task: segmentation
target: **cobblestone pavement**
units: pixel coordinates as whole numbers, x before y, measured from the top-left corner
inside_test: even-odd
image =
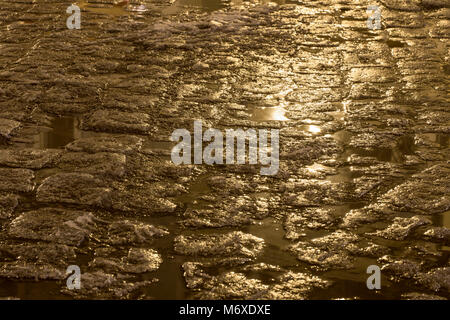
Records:
[[[66,25],[68,2],[42,0],[0,1],[0,296],[19,298],[131,298],[354,299],[441,299],[450,297],[450,157],[449,139],[450,5],[446,0],[365,0],[282,1],[204,1],[134,0],[126,7],[114,6],[110,0],[81,3],[81,30],[69,30]],[[276,176],[261,176],[257,165],[174,165],[170,160],[171,134],[177,128],[192,130],[194,118],[203,122],[204,128],[276,128],[280,130],[280,169]],[[368,30],[366,9],[370,4],[381,7],[381,30]],[[81,290],[66,289],[67,266],[81,266]],[[381,290],[367,290],[368,265],[381,267]]]

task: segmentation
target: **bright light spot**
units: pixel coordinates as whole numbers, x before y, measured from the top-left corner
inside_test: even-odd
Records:
[[[307,167],[306,168],[308,172],[312,173],[316,173],[323,172],[326,168],[326,167],[320,164],[314,163],[316,164],[311,165]]]
[[[274,109],[272,113],[271,118],[274,120],[282,121],[286,121],[289,120],[285,115],[285,110],[280,108],[274,108]]]
[[[134,11],[140,12],[144,12],[148,11],[145,5],[140,5],[136,7],[135,6]]]
[[[308,130],[310,132],[315,134],[321,132],[321,128],[319,126],[313,125],[309,125]]]

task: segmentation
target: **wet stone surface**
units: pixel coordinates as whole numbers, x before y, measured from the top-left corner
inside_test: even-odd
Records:
[[[38,240],[51,241],[57,243],[76,245],[80,245],[91,232],[91,229],[95,227],[95,223],[92,214],[87,212],[70,211],[48,208],[35,211],[31,211],[21,214],[10,223],[8,234],[14,238]]]
[[[31,2],[0,1],[0,297],[29,298],[172,299],[388,299],[450,299],[449,253],[450,203],[449,23],[448,0],[325,1],[228,1],[152,0],[133,0],[125,7],[113,6],[113,1],[79,2],[82,12],[81,30],[68,30],[65,23],[68,3],[50,0]],[[280,168],[275,176],[261,176],[259,165],[174,165],[170,158],[172,131],[184,128],[192,132],[194,120],[201,120],[204,128],[280,129]],[[366,288],[367,266],[376,265],[382,269],[382,289],[377,293]],[[78,265],[82,273],[80,290],[68,290],[65,280],[68,265]],[[367,5],[379,5],[382,12],[381,30],[367,29]],[[32,290],[38,284],[47,290]]]
[[[44,180],[37,190],[36,195],[36,200],[40,202],[53,202],[70,203],[84,205],[88,205],[104,207],[111,207],[111,189],[107,187],[107,183],[105,181],[90,174],[84,173],[59,173],[49,177]]]

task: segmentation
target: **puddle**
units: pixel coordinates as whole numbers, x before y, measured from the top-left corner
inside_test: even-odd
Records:
[[[450,211],[448,211],[435,215],[432,217],[433,225],[440,227],[443,227],[450,228]]]
[[[29,300],[37,299],[42,300],[57,299],[62,300],[71,299],[71,297],[63,295],[59,292],[60,286],[56,282],[52,281],[46,281],[42,280],[37,282],[35,281],[22,281],[20,282],[2,279],[0,279],[0,297],[6,297],[10,296],[19,297],[22,299]]]
[[[449,228],[450,228],[450,211],[448,211],[442,214],[442,226]]]
[[[450,136],[448,134],[432,133],[427,133],[422,135],[428,138],[428,140],[429,140],[437,144],[441,147],[443,148],[447,148],[449,145]]]
[[[322,130],[319,125],[303,125],[299,127],[299,129],[309,133],[313,135],[320,134]]]
[[[270,3],[275,3],[279,5],[286,4],[294,4],[299,2],[288,0],[259,0],[255,1],[243,0],[182,0],[176,0],[171,6],[162,10],[162,14],[169,15],[177,14],[190,8],[200,10],[203,12],[211,12],[223,9],[229,7],[233,8],[237,8],[242,6],[251,4],[266,5]]]
[[[175,256],[175,257],[166,258],[160,266],[158,270],[144,278],[146,281],[156,277],[159,281],[145,288],[144,291],[147,295],[155,299],[186,299],[190,291],[186,287],[181,266],[186,260],[184,257]]]
[[[390,48],[399,48],[404,47],[407,45],[404,42],[400,41],[391,40],[387,40],[386,43]]]
[[[392,149],[384,148],[378,148],[371,150],[362,149],[356,148],[350,148],[351,152],[349,153],[354,153],[360,156],[367,157],[371,157],[375,158],[379,161],[397,163],[402,163],[404,159],[402,152],[398,149],[396,148]]]
[[[55,3],[43,3],[29,11],[30,2],[2,2],[7,8],[5,17],[11,21],[19,14],[21,21],[8,25],[2,37],[16,41],[0,59],[5,71],[1,76],[6,86],[0,89],[0,95],[8,96],[32,83],[35,88],[22,97],[28,104],[38,103],[39,93],[47,91],[49,101],[58,101],[65,82],[80,81],[80,90],[73,90],[87,109],[98,102],[98,90],[82,90],[85,85],[102,86],[101,101],[130,115],[122,125],[133,126],[142,119],[139,111],[150,115],[148,124],[155,127],[163,124],[162,132],[173,124],[182,124],[206,116],[212,126],[227,113],[220,106],[249,102],[246,109],[235,107],[237,120],[270,121],[287,121],[281,124],[293,131],[301,129],[298,140],[307,135],[307,140],[323,142],[326,149],[332,136],[345,152],[318,159],[322,164],[302,165],[302,174],[316,183],[329,182],[344,185],[344,191],[353,192],[355,179],[371,169],[355,163],[355,171],[345,161],[350,155],[371,156],[381,161],[404,164],[405,156],[417,152],[413,136],[403,136],[393,148],[378,148],[375,142],[366,145],[376,147],[369,151],[349,146],[353,135],[362,127],[388,132],[393,129],[385,125],[387,119],[411,120],[410,130],[420,123],[414,106],[400,107],[396,99],[404,93],[398,87],[403,75],[425,75],[437,89],[424,92],[426,112],[441,111],[445,95],[441,77],[450,74],[450,66],[445,59],[445,46],[442,41],[403,36],[403,28],[395,28],[398,35],[391,40],[375,38],[379,33],[365,29],[363,20],[354,18],[362,28],[347,27],[339,22],[339,10],[322,2],[307,6],[302,1],[270,0],[187,0],[142,1],[132,0],[128,6],[113,6],[113,0],[76,0],[86,15],[86,21],[113,22],[103,27],[93,24],[72,38],[50,26],[66,14],[55,7]],[[264,239],[266,247],[256,261],[281,266],[295,272],[303,268],[309,273],[317,272],[284,249],[293,242],[286,239],[282,219],[276,210],[269,210],[268,217],[252,225],[217,228],[185,228],[180,222],[184,220],[183,210],[213,208],[222,199],[219,192],[208,184],[210,176],[232,177],[244,187],[232,186],[226,195],[232,197],[254,197],[258,189],[280,198],[280,205],[289,205],[283,194],[278,194],[285,177],[251,179],[251,172],[234,168],[204,165],[185,175],[180,171],[179,182],[188,192],[168,199],[179,206],[174,214],[162,217],[145,217],[145,222],[166,227],[171,232],[168,236],[149,245],[162,255],[163,263],[157,271],[137,276],[146,279],[159,278],[158,282],[144,289],[144,298],[169,299],[184,299],[192,297],[193,291],[187,289],[181,265],[197,257],[176,255],[173,248],[174,237],[180,234],[204,234],[228,232],[236,229]],[[21,120],[27,116],[21,99],[12,115],[24,124],[24,131],[10,142],[14,147],[31,146],[41,149],[62,148],[79,138],[109,136],[116,134],[80,130],[78,117],[57,117],[45,129]],[[316,293],[313,298],[397,298],[412,287],[387,282],[381,295],[366,289],[364,267],[377,261],[358,256],[354,269],[322,272],[319,276],[336,282],[331,288]],[[347,102],[341,101],[355,84],[344,74],[360,63],[362,68],[368,67],[367,74],[361,74],[361,81],[381,90],[388,87],[386,103],[396,108],[384,108],[380,114],[369,108],[379,99],[367,98],[367,102],[350,100],[351,116],[346,124]],[[59,293],[61,282],[17,280],[13,281],[0,279],[0,296],[15,296],[25,299],[68,298]],[[170,160],[171,142],[153,141],[147,136],[135,163],[145,156],[155,167],[155,179],[162,183],[173,180],[172,167],[165,169],[165,160]],[[350,196],[343,199],[338,195],[335,205],[321,206],[339,219],[351,210],[369,205],[372,198]],[[124,179],[115,181],[113,187],[119,192],[148,178],[153,171],[136,169],[131,164]],[[427,133],[423,136],[433,144],[430,151],[447,155],[445,148],[449,148],[449,134]],[[379,62],[395,71],[395,82],[380,82],[372,67]],[[49,205],[37,202],[33,192],[21,201],[15,212],[34,209]],[[402,165],[394,165],[395,184],[405,181],[419,169],[412,166],[397,171]],[[174,32],[151,32],[152,24],[164,19],[179,24]],[[297,74],[303,80],[306,73],[317,74],[308,85],[312,87],[292,94]],[[217,20],[223,19],[230,26],[202,29],[208,14],[217,10]],[[438,72],[434,76],[427,67],[416,71],[415,59],[428,56]],[[296,99],[300,101],[314,101],[304,115],[299,112],[288,113]],[[450,227],[450,211],[433,215],[433,225]],[[34,182],[38,185],[47,177],[62,169],[56,168],[36,170]],[[304,240],[325,236],[331,232],[329,228],[306,230]],[[295,3],[299,6],[268,13],[265,6],[270,2],[281,4]],[[127,219],[128,215],[105,208],[96,210],[95,214],[114,214],[117,219]],[[45,36],[35,40],[31,26],[46,26]],[[53,79],[42,81],[45,75],[57,75],[55,91],[45,89]],[[262,90],[248,90],[248,97],[241,94],[250,81],[255,81],[255,88],[262,84]],[[167,117],[164,108],[174,103],[178,113],[172,118]],[[380,225],[368,223],[357,232],[373,232]],[[80,204],[53,204],[58,207],[70,209],[86,209]],[[192,66],[199,62],[208,62],[209,69],[193,71]],[[239,57],[242,63],[222,64],[222,59],[229,57]],[[386,245],[394,247],[396,256],[404,244],[385,241]],[[307,193],[321,200],[322,192],[312,188]],[[332,94],[317,88],[318,81],[331,88]],[[265,277],[266,272],[252,271],[252,278]],[[422,92],[410,94],[412,102],[419,101]],[[330,134],[342,124],[348,125],[347,129]],[[297,168],[293,165],[286,169],[295,176]],[[355,18],[354,8],[342,8]],[[104,30],[124,32],[117,37]],[[128,65],[139,73],[127,74]],[[428,151],[429,145],[425,143],[418,151]],[[76,67],[72,61],[82,61],[84,65]],[[364,89],[355,83],[356,93]],[[139,217],[141,213],[137,209],[132,216]],[[387,58],[380,49],[387,47]],[[345,106],[342,111],[336,111],[341,103]],[[350,63],[342,58],[347,52]],[[170,170],[171,175],[158,174]],[[20,70],[29,70],[21,77]],[[436,56],[430,48],[436,46]],[[127,155],[132,163],[134,155]],[[87,245],[101,245],[92,241]],[[120,19],[127,23],[114,23]],[[450,251],[447,246],[440,251]],[[129,22],[137,17],[141,20]]]
[[[195,8],[201,9],[206,12],[210,12],[222,9],[226,6],[225,2],[220,0],[178,0],[169,7],[163,10],[163,14],[175,14],[184,10],[190,7]]]
[[[87,1],[82,1],[76,4],[80,7],[80,9],[90,12],[107,15],[116,17],[128,15],[131,14],[126,10],[126,6],[113,5],[113,6],[102,7],[98,6],[98,3],[94,3]]]
[[[414,154],[415,148],[414,138],[411,136],[402,136],[398,141],[397,145],[393,148],[377,148],[367,149],[351,147],[345,147],[345,152],[341,156],[341,158],[344,158],[351,155],[351,154],[355,154],[366,157],[373,157],[380,161],[396,163],[403,163],[405,155],[409,155]],[[348,145],[351,141],[352,133],[344,130],[335,133],[333,137],[336,141],[344,145]]]
[[[257,107],[252,109],[250,119],[254,121],[288,121],[289,119],[285,116],[286,110],[282,107]]]
[[[69,143],[81,137],[81,130],[78,129],[79,120],[74,117],[63,117],[59,118],[55,118],[51,123],[51,130],[46,130],[38,134],[34,147],[42,149],[47,148],[63,148]]]
[[[409,136],[405,136],[400,138],[398,142],[396,147],[392,148],[375,148],[372,150],[368,150],[356,148],[349,148],[359,155],[364,156],[373,157],[380,161],[390,162],[395,163],[403,163],[405,155],[412,155],[415,149],[414,141],[413,137]]]
[[[290,253],[285,249],[292,243],[284,238],[285,232],[282,225],[272,218],[268,218],[257,224],[248,227],[243,231],[264,239],[266,246],[263,254],[259,260],[269,264],[273,264],[281,266],[293,266],[298,264],[298,260]]]

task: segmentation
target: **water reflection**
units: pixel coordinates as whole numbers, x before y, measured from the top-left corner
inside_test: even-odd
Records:
[[[342,130],[337,132],[333,135],[334,139],[343,145],[344,145],[346,150],[342,156],[344,157],[353,154],[357,154],[361,156],[368,157],[373,157],[380,161],[390,162],[397,163],[403,163],[406,155],[413,155],[416,149],[413,136],[406,135],[400,138],[396,146],[392,148],[375,148],[367,149],[352,147],[347,146],[351,140],[352,134],[346,130]]]
[[[314,135],[318,134],[322,131],[320,126],[310,124],[312,125],[303,125],[299,126],[299,129],[308,133],[312,135]]]
[[[261,0],[257,1],[241,0],[231,0],[227,1],[221,0],[176,0],[170,7],[163,10],[162,13],[165,14],[175,14],[180,12],[187,8],[192,7],[198,8],[205,12],[211,12],[219,10],[224,8],[228,6],[234,7],[238,7],[243,5],[246,3],[256,3],[260,5],[265,5],[270,3],[283,4],[291,3],[295,3],[294,1],[284,0]]]
[[[168,7],[158,11],[165,15],[172,15],[180,13],[189,8],[194,8],[199,9],[204,12],[211,12],[226,8],[227,6],[238,7],[246,3],[255,3],[256,1],[240,0],[232,0],[228,1],[220,0],[176,0]],[[89,12],[107,15],[116,17],[130,15],[130,12],[137,12],[141,14],[150,10],[144,5],[134,5],[126,1],[118,1],[113,5],[109,4],[105,4],[98,2],[86,0],[81,0],[75,3],[77,5],[82,9]],[[282,4],[293,3],[296,2],[285,0],[260,0],[256,2],[259,5],[266,5],[270,3]]]
[[[76,3],[82,10],[85,10],[89,12],[103,14],[117,17],[120,16],[129,15],[129,13],[126,9],[126,5],[116,5],[105,7],[101,7],[86,0],[81,0],[80,2]]]
[[[381,161],[391,162],[396,163],[403,163],[405,155],[410,155],[414,154],[415,146],[413,137],[409,136],[404,136],[399,139],[397,145],[393,148],[374,148],[370,150],[355,148],[351,148],[356,153],[362,156],[373,157]]]
[[[194,290],[187,289],[186,281],[190,279],[183,277],[182,266],[186,261],[226,261],[217,256],[203,258],[182,256],[173,252],[173,240],[179,234],[225,233],[234,228],[264,239],[265,247],[255,263],[264,262],[275,266],[295,266],[291,272],[297,272],[304,267],[307,273],[315,272],[314,267],[298,261],[294,253],[282,250],[293,243],[285,238],[283,221],[290,210],[300,210],[290,206],[290,187],[296,197],[300,192],[306,197],[314,197],[314,205],[322,206],[322,203],[337,203],[332,213],[340,219],[330,219],[330,227],[319,231],[307,231],[304,241],[313,244],[311,239],[328,234],[341,226],[341,218],[353,208],[359,208],[370,204],[371,199],[384,191],[384,187],[408,181],[409,175],[420,171],[409,167],[404,170],[401,166],[362,167],[355,170],[341,158],[341,150],[336,148],[337,155],[330,154],[335,148],[333,137],[346,148],[345,158],[352,154],[373,155],[380,160],[401,162],[404,154],[413,153],[414,141],[410,137],[391,149],[377,149],[370,152],[348,147],[354,135],[360,130],[358,124],[366,123],[364,119],[372,113],[365,109],[357,110],[360,105],[352,100],[344,104],[344,112],[330,112],[335,121],[331,121],[325,110],[335,110],[335,106],[317,106],[332,99],[323,91],[323,98],[309,109],[308,104],[292,109],[306,101],[316,101],[319,90],[311,90],[311,98],[307,90],[296,90],[304,77],[294,78],[303,72],[319,71],[321,77],[311,79],[309,85],[317,86],[316,79],[334,86],[335,81],[334,68],[327,62],[335,60],[333,47],[324,49],[321,43],[315,47],[313,39],[316,34],[321,39],[333,33],[331,28],[335,16],[328,16],[327,8],[314,20],[312,7],[302,7],[297,11],[271,12],[269,22],[266,12],[257,20],[258,9],[248,13],[230,12],[229,19],[255,18],[255,30],[251,27],[229,33],[219,27],[217,31],[204,29],[201,33],[179,31],[171,33],[156,32],[153,34],[145,25],[160,21],[158,15],[162,7],[174,9],[173,13],[192,10],[208,12],[224,8],[238,8],[238,6],[254,3],[261,6],[269,2],[264,0],[171,0],[169,1],[133,1],[128,7],[118,7],[105,3],[112,1],[93,0],[88,2],[81,0],[83,10],[92,15],[103,14],[101,19],[110,19],[112,16],[135,15],[136,12],[147,12],[149,20],[139,21],[146,22],[142,28],[138,23],[101,27],[91,25],[92,31],[99,31],[87,35],[89,38],[98,37],[99,55],[91,53],[96,51],[91,41],[82,41],[79,50],[67,50],[72,51],[67,55],[52,56],[56,49],[67,47],[65,41],[58,43],[58,37],[43,37],[36,43],[27,37],[24,38],[34,45],[33,50],[27,50],[28,41],[23,45],[17,42],[18,53],[13,51],[4,52],[6,56],[18,57],[20,53],[26,53],[26,64],[12,63],[12,69],[1,76],[3,80],[11,78],[18,82],[18,89],[30,87],[21,82],[17,71],[35,68],[40,80],[41,74],[58,75],[55,79],[55,87],[64,90],[63,85],[82,81],[77,79],[86,79],[87,82],[80,85],[80,91],[76,91],[89,107],[94,107],[100,97],[102,105],[97,107],[117,108],[119,111],[144,112],[151,115],[149,124],[157,130],[148,135],[141,150],[127,156],[127,175],[119,181],[113,181],[114,199],[133,200],[130,195],[133,190],[140,191],[136,194],[137,208],[141,205],[141,198],[148,194],[177,204],[176,214],[169,215],[164,223],[162,218],[153,216],[147,222],[154,225],[162,225],[170,231],[168,236],[151,243],[150,247],[162,254],[163,263],[155,272],[143,275],[144,279],[157,278],[160,282],[148,287],[146,297],[186,299]],[[281,173],[296,177],[285,184],[283,175],[276,179],[255,176],[244,168],[217,166],[192,169],[192,174],[183,174],[189,170],[175,168],[170,164],[171,143],[161,141],[171,135],[169,130],[179,124],[181,129],[188,119],[189,124],[194,116],[206,116],[212,126],[228,115],[232,116],[235,111],[238,120],[250,118],[255,121],[288,121],[288,117],[295,120],[281,123],[283,128],[290,130],[282,138],[286,139],[287,149],[296,147],[297,139],[300,147],[312,145],[310,158],[320,162],[307,166],[306,158],[289,160]],[[180,224],[190,216],[182,210],[213,208],[212,214],[217,214],[216,203],[232,204],[229,207],[222,206],[225,213],[242,213],[244,217],[263,216],[262,206],[249,198],[255,195],[261,203],[268,206],[268,217],[248,226],[194,229]],[[366,297],[369,294],[364,282],[367,276],[362,267],[375,261],[362,261],[355,257],[357,269],[330,272],[337,285],[329,290],[322,298],[354,296]],[[81,136],[77,119],[72,117],[56,118],[47,130],[36,135],[36,148],[61,148]],[[59,294],[60,284],[47,288],[42,282],[16,284],[0,281],[0,296],[14,295],[22,298],[45,298],[51,291]],[[352,41],[337,48],[345,53],[362,53],[361,60],[375,58],[375,50],[366,50],[364,39],[355,43]],[[48,101],[53,101],[65,92],[56,92],[50,96],[50,91],[45,86],[50,86],[49,81],[43,81],[44,88],[38,88],[38,81],[28,96],[30,105],[34,99],[40,99],[40,93],[49,91]],[[38,129],[34,122],[17,138],[18,147],[26,143],[27,148],[31,136],[34,137]],[[424,136],[444,147],[448,146],[449,135],[428,133]],[[368,121],[368,129],[375,129],[384,124],[382,116],[389,113],[390,106],[372,118],[379,121]],[[208,21],[205,17],[163,18],[177,24],[180,21],[198,25],[198,21]],[[97,86],[105,81],[112,82],[99,93],[79,93],[84,87]],[[212,62],[209,70],[194,73],[189,66],[199,61]],[[350,108],[348,131],[343,130],[332,135],[323,135],[341,127],[339,121],[345,121],[345,112]],[[351,238],[354,231],[365,242],[364,228],[385,226],[367,224],[355,230],[345,230]],[[59,168],[39,170],[35,181],[39,185],[43,177],[60,171]],[[114,220],[127,219],[131,216],[141,217],[138,211],[129,214],[114,210]],[[228,55],[241,61],[222,70],[221,60]],[[450,227],[450,212],[442,213],[435,224]],[[130,74],[125,69],[129,65],[134,69],[137,63],[147,67],[142,73]],[[90,240],[86,252],[92,253],[106,244]],[[383,183],[380,189],[370,189],[373,176],[380,176]],[[224,266],[212,267],[214,276],[224,271],[236,270],[239,268]],[[26,198],[25,210],[34,206],[45,206],[34,201],[34,194]],[[83,131],[83,137],[89,135],[109,136],[114,141],[116,134]],[[336,70],[343,78],[349,65],[336,64]],[[58,19],[65,13],[62,11],[57,16],[49,15],[49,10],[42,10],[45,18]],[[415,112],[396,113],[412,118],[412,126],[418,117]],[[114,165],[116,157],[105,157],[104,166]],[[289,26],[299,26],[297,37],[291,37]],[[350,37],[357,33],[340,28],[341,36]],[[250,280],[269,272],[251,271]],[[101,238],[108,236],[104,224],[98,231]],[[6,93],[12,92],[14,81],[7,81]],[[169,79],[158,76],[163,73],[159,68],[169,70]],[[87,63],[78,68],[73,67],[73,60]],[[26,81],[36,81],[31,74],[22,75]],[[123,35],[113,36],[107,31],[124,31]],[[294,192],[299,187],[312,185],[309,190]],[[134,33],[142,31],[143,39],[137,41]],[[108,214],[109,208],[97,210],[101,216]],[[131,114],[123,120],[133,122],[137,117]],[[74,154],[74,167],[83,161]],[[394,248],[393,255],[404,255],[404,251]],[[229,103],[237,104],[230,110],[221,107]],[[337,89],[347,91],[347,80]],[[85,205],[71,205],[67,208],[83,209]],[[160,40],[167,43],[153,48],[153,44]],[[13,39],[13,26],[5,37]],[[115,66],[121,55],[131,52]],[[415,239],[408,239],[408,245],[416,245]],[[163,195],[177,194],[181,189],[179,198]],[[253,90],[251,80],[262,79],[254,82],[257,90]],[[372,65],[371,61],[361,61],[365,66]],[[293,131],[300,128],[304,131],[297,135]],[[298,44],[283,39],[298,39]],[[68,65],[64,65],[63,58],[69,57]],[[267,194],[256,193],[258,190],[267,190]],[[311,17],[305,17],[303,12],[311,12]],[[384,246],[382,238],[374,240]],[[69,90],[69,96],[75,95],[75,90]],[[253,258],[247,264],[253,269]],[[393,84],[393,97],[398,95]],[[258,101],[250,106],[245,101]],[[9,61],[2,59],[2,63],[7,66]],[[395,105],[394,100],[389,98],[389,104]],[[371,51],[371,55],[364,55],[364,51]],[[362,191],[354,191],[360,184]],[[345,259],[346,251],[338,259]],[[396,52],[396,57],[407,52]],[[253,127],[266,127],[265,123]],[[361,176],[368,179],[353,180]],[[78,78],[77,71],[81,70],[81,77]],[[37,59],[45,59],[41,65]],[[126,246],[119,247],[125,253]],[[28,22],[19,22],[19,27]],[[63,79],[68,70],[68,79]],[[385,62],[384,56],[377,57]],[[63,33],[61,40],[67,40]],[[288,3],[282,0],[273,2]],[[226,16],[220,13],[216,17]],[[300,31],[300,22],[304,31]],[[415,132],[414,128],[406,132]],[[282,274],[291,270],[282,270]],[[87,266],[90,258],[83,265]],[[159,141],[148,141],[151,138]],[[53,204],[62,207],[64,204]],[[223,185],[218,191],[217,186]],[[363,197],[368,192],[375,191]]]
[[[449,142],[450,136],[446,134],[432,133],[426,133],[422,135],[425,136],[429,140],[437,144],[442,147],[447,147],[449,146]]]
[[[259,108],[254,108],[252,111],[251,120],[256,121],[285,121],[290,120],[285,116],[286,110],[282,107],[257,107]]]
[[[442,218],[443,223],[442,221],[442,226],[449,228],[450,228],[450,211],[448,211],[442,214],[443,220]]]
[[[307,130],[311,133],[316,134],[321,132],[321,128],[319,126],[313,125],[309,125]]]
[[[433,224],[436,226],[450,228],[450,211],[447,211],[440,214],[436,215],[435,214],[432,218]]]
[[[36,140],[34,147],[43,149],[44,148],[61,148],[73,141],[81,137],[81,132],[78,128],[78,120],[74,117],[61,117],[53,120],[51,124],[51,129],[40,132]]]
[[[190,6],[201,7],[203,10],[208,11],[213,11],[221,9],[225,7],[225,5],[223,1],[219,0],[179,0],[175,2],[174,6]]]

